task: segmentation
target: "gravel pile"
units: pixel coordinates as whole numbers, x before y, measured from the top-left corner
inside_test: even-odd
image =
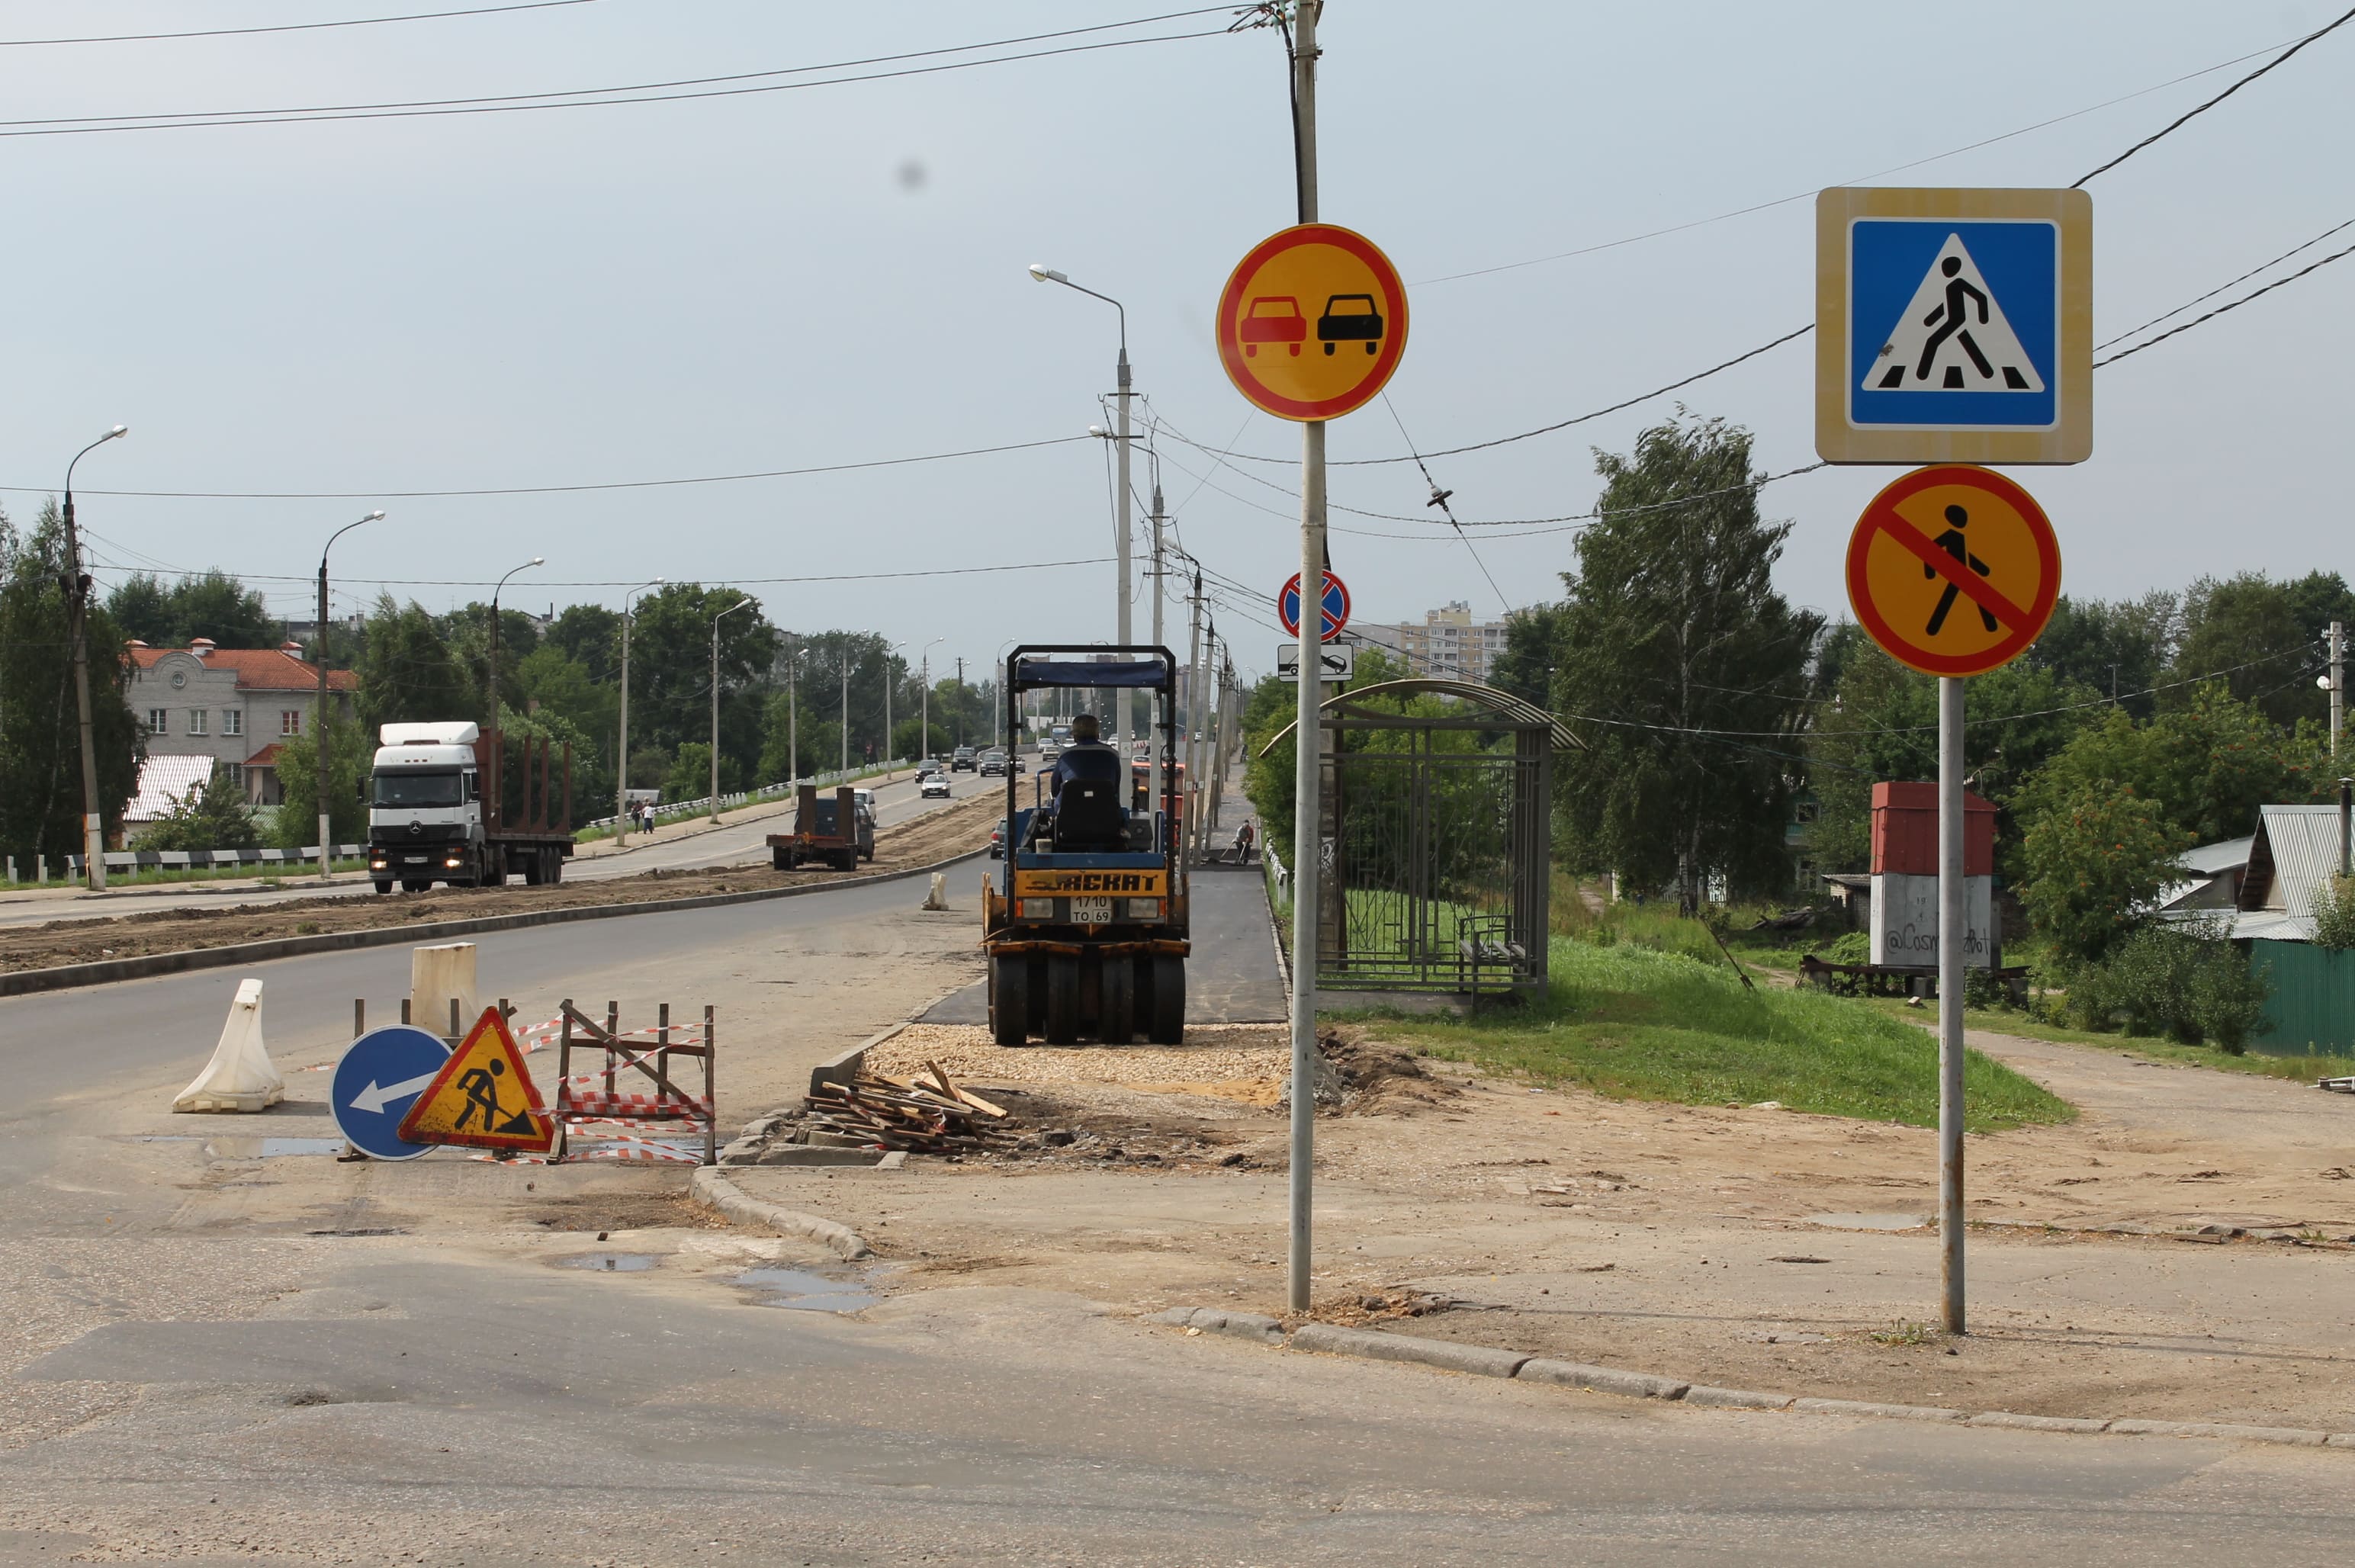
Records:
[[[1289,1036],[1284,1024],[1191,1025],[1186,1030],[1188,1044],[1179,1047],[1110,1046],[1003,1048],[993,1043],[986,1030],[979,1027],[916,1024],[868,1051],[868,1070],[905,1078],[935,1061],[956,1079],[989,1083],[1146,1084],[1210,1083],[1283,1080],[1289,1069]]]

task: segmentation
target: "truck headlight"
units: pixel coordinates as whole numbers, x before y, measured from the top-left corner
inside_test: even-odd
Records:
[[[1161,905],[1159,900],[1147,898],[1131,898],[1124,901],[1124,918],[1131,921],[1143,922],[1156,922],[1161,919]]]
[[[1055,901],[1051,899],[1025,899],[1018,901],[1018,913],[1020,918],[1053,920],[1056,914]]]
[[[461,862],[460,858],[453,856],[445,858],[445,868],[454,869],[460,866]]]

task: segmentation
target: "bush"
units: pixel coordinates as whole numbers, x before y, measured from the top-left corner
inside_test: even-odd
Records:
[[[2191,842],[2188,834],[2168,823],[2153,801],[2137,796],[2132,786],[2103,783],[2088,785],[2041,812],[2028,829],[2022,848],[2029,876],[2021,891],[2037,933],[2063,959],[2097,961],[2128,935],[2164,886],[2180,877],[2177,857]]]
[[[2314,944],[2335,952],[2355,948],[2355,880],[2334,876],[2317,889],[2313,899]]]
[[[2212,926],[2147,925],[2119,940],[2104,961],[2081,966],[2069,977],[2069,1006],[2083,1028],[2107,1030],[2123,1020],[2129,1032],[2169,1036],[2188,1044],[2211,1042],[2231,1054],[2243,1053],[2248,1037],[2263,1027],[2266,983],[2252,972],[2244,956]]]
[[[1851,931],[1843,933],[1817,953],[1817,956],[1828,963],[1849,965],[1869,964],[1870,944],[1869,932]]]

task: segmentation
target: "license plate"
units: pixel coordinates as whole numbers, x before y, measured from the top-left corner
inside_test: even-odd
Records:
[[[1077,897],[1071,901],[1072,921],[1076,923],[1090,924],[1109,923],[1113,917],[1113,900],[1108,897]]]

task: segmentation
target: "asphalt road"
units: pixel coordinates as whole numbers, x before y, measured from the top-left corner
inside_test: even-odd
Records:
[[[124,915],[170,909],[223,908],[230,904],[262,905],[310,898],[376,896],[366,880],[338,880],[323,887],[293,876],[282,888],[238,890],[123,889],[98,895],[68,891],[0,899],[0,926],[35,924],[55,920]],[[671,840],[639,844],[614,853],[569,860],[563,872],[567,881],[594,881],[637,875],[652,870],[677,870],[760,863],[767,859],[766,836],[778,830],[785,811]],[[973,773],[954,773],[952,800],[921,799],[912,778],[878,788],[875,804],[879,827],[890,827],[980,792]]]
[[[864,1274],[741,1231],[640,1230],[548,1205],[675,1189],[677,1169],[498,1168],[447,1158],[389,1167],[234,1157],[221,1129],[270,1131],[271,1120],[154,1116],[156,1087],[201,1061],[237,976],[218,973],[0,1000],[0,1047],[11,1092],[0,1119],[0,1564],[162,1556],[190,1563],[1844,1563],[2200,1561],[2262,1565],[2340,1561],[2355,1544],[2343,1453],[2152,1438],[2084,1437],[1689,1409],[1187,1338],[1071,1296],[990,1287],[986,1275],[923,1275],[921,1257],[889,1257]],[[811,970],[773,976],[781,932],[821,929],[832,944],[826,983],[855,989],[908,902],[905,882],[763,903],[482,936],[485,984],[517,992],[680,996],[711,974],[815,983]],[[342,1038],[356,992],[389,1004],[405,985],[407,955],[393,948],[263,965],[269,1036],[282,1062],[313,1060]],[[896,1291],[853,1317],[764,1305],[740,1272],[762,1260]],[[360,1215],[392,1215],[395,1235],[340,1235]]]

